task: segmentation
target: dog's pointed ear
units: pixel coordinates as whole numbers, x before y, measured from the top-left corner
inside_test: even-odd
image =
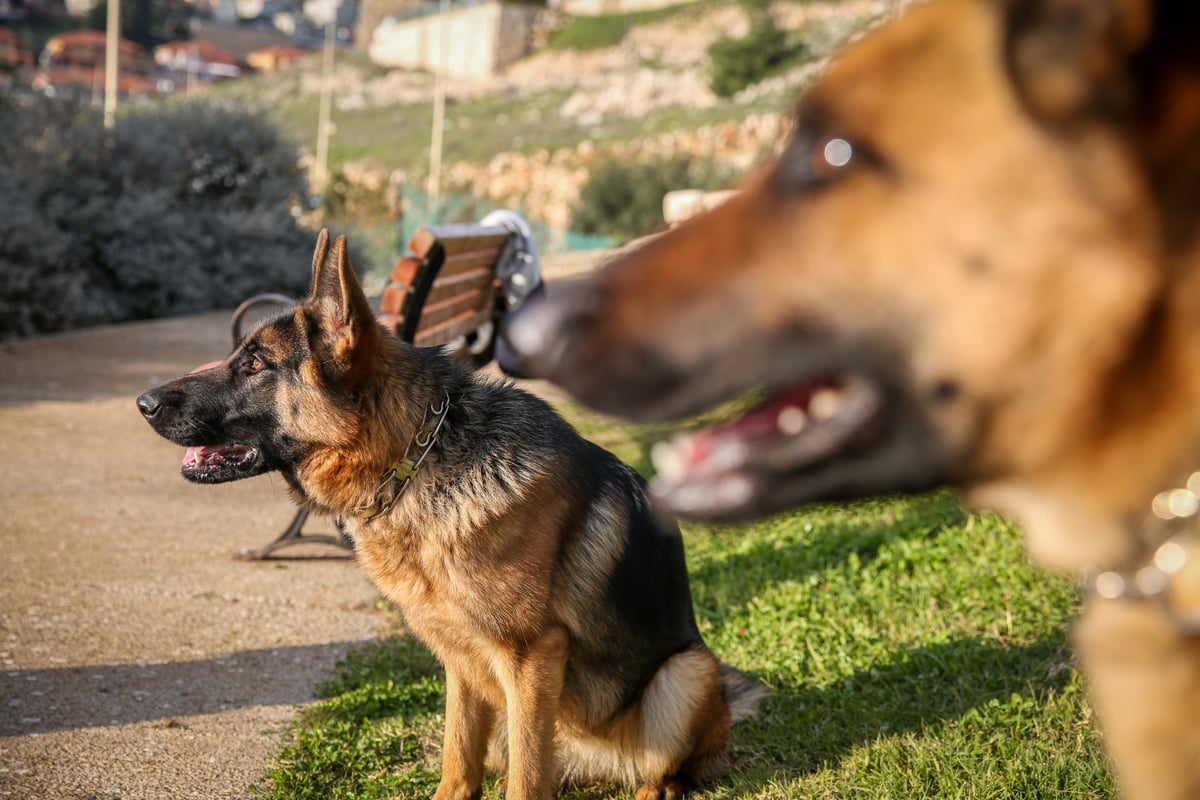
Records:
[[[313,300],[317,297],[323,271],[329,252],[329,232],[327,228],[323,228],[319,233],[313,257],[311,286],[309,299]]]
[[[1153,0],[1007,0],[1007,58],[1017,89],[1034,113],[1050,122],[1069,123],[1093,114],[1120,115],[1134,112],[1138,93],[1135,59],[1150,39],[1155,17]]]
[[[1033,114],[1051,125],[1063,127],[1097,121],[1125,136],[1131,153],[1141,161],[1148,184],[1163,206],[1164,233],[1173,244],[1186,244],[1196,239],[1195,221],[1200,211],[1200,3],[1195,0],[1005,0],[1008,15],[1007,44],[1008,62],[1017,89]]]
[[[373,366],[379,329],[373,312],[351,265],[345,236],[339,236],[330,247],[328,232],[323,229],[319,236],[313,263],[313,285],[309,303],[317,309],[322,332],[331,347],[334,365],[340,371],[347,382],[356,387]]]

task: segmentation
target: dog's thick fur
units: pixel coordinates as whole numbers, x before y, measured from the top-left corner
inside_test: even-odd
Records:
[[[751,714],[762,687],[716,661],[696,630],[679,529],[650,513],[640,477],[609,453],[581,438],[544,403],[511,385],[469,373],[439,351],[411,348],[378,327],[346,257],[344,237],[331,248],[323,231],[313,263],[313,290],[306,302],[251,332],[221,365],[177,379],[141,395],[137,405],[159,434],[188,448],[183,475],[198,482],[222,482],[274,470],[282,473],[299,501],[342,520],[361,564],[445,666],[448,697],[443,769],[437,800],[479,798],[489,740],[497,768],[507,773],[506,796],[515,800],[550,797],[559,784],[614,780],[639,787],[638,798],[677,798],[685,786],[714,777],[726,767],[731,722]],[[430,431],[439,405],[448,397],[450,406],[435,444],[394,506],[375,517],[380,476],[407,451],[418,430]]]
[[[678,512],[716,519],[748,518],[805,502],[956,483],[975,504],[1008,511],[1023,522],[1032,554],[1052,568],[1116,571],[1131,581],[1167,534],[1149,513],[1155,494],[1182,485],[1200,461],[1200,4],[1185,0],[930,0],[877,27],[837,55],[801,102],[793,131],[781,154],[722,206],[623,255],[593,277],[514,317],[506,334],[527,374],[552,378],[597,408],[644,420],[680,417],[755,386],[773,396],[756,414],[685,440],[670,461],[669,474],[652,488]],[[1137,800],[1200,798],[1200,637],[1178,626],[1154,599],[1092,597],[1074,636],[1123,790]],[[1200,572],[1192,566],[1176,579],[1175,611],[1196,611],[1177,599],[1200,594]]]

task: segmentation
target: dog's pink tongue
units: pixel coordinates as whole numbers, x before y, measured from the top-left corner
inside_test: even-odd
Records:
[[[207,446],[193,446],[186,448],[182,463],[186,466],[189,465],[197,465],[201,464],[218,452],[222,448]]]

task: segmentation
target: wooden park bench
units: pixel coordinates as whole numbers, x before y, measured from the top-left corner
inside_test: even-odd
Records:
[[[420,347],[447,347],[453,355],[479,368],[492,360],[500,317],[514,309],[541,284],[536,250],[528,224],[515,213],[498,210],[477,224],[448,224],[418,228],[409,242],[409,254],[399,259],[391,273],[379,303],[379,322],[401,339]],[[352,551],[352,543],[339,529],[339,535],[303,533],[309,511],[301,507],[285,530],[263,548],[242,550],[237,557],[244,560],[273,559],[280,550],[298,545],[330,545],[344,551]],[[234,311],[231,332],[236,343],[263,312],[294,305],[296,300],[276,293],[251,296]]]

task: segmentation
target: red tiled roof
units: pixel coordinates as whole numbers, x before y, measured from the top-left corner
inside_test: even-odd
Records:
[[[46,43],[46,51],[54,55],[69,49],[104,49],[107,35],[101,31],[84,30],[86,31],[74,31],[52,37]],[[143,51],[141,47],[135,43],[125,39],[119,39],[118,46],[120,50],[127,53],[140,55]]]
[[[181,40],[165,43],[154,48],[156,59],[161,61],[160,54],[165,54],[170,56],[195,54],[202,61],[213,64],[237,65],[237,59],[232,53],[210,42],[193,40]]]

